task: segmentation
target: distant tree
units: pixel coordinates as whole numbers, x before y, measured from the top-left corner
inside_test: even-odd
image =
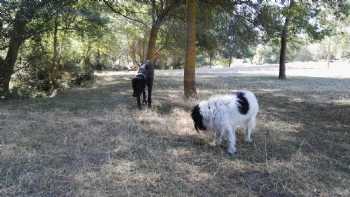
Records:
[[[279,72],[279,79],[286,79],[286,62],[288,54],[287,48],[287,43],[295,37],[299,35],[308,35],[313,40],[321,40],[325,35],[329,35],[332,31],[331,25],[325,23],[320,14],[327,8],[333,10],[334,16],[344,13],[348,10],[349,3],[344,0],[330,1],[312,1],[290,0],[280,0],[278,1],[264,1],[260,10],[259,22],[263,27],[265,34],[265,40],[275,39],[279,37],[280,43]]]
[[[257,19],[259,11],[261,7],[261,1],[234,1],[223,0],[219,1],[201,1],[200,5],[201,11],[198,16],[199,20],[197,26],[202,29],[197,33],[198,37],[198,46],[208,54],[211,60],[215,54],[219,54],[223,57],[228,59],[228,65],[230,65],[234,57],[239,58],[246,58],[252,56],[250,49],[257,44],[259,36],[259,29],[257,26]]]
[[[187,0],[186,5],[186,11],[187,37],[186,56],[184,72],[184,93],[186,98],[193,97],[197,95],[195,83],[195,78],[196,56],[196,18],[197,0]]]
[[[219,40],[221,46],[220,51],[223,56],[224,57],[229,59],[228,66],[230,66],[232,62],[233,57],[240,58],[246,58],[252,56],[250,48],[255,46],[258,41],[258,29],[256,26],[256,19],[259,7],[257,4],[240,4],[235,7],[233,13],[227,12],[218,13],[217,18],[218,22],[217,23],[218,40]]]

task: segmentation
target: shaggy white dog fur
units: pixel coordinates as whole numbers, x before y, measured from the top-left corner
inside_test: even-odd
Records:
[[[217,144],[221,143],[223,138],[227,138],[228,144],[227,152],[232,155],[236,152],[236,137],[235,133],[236,129],[240,127],[246,130],[245,140],[248,142],[252,142],[251,135],[256,124],[256,117],[259,110],[259,106],[256,97],[252,92],[244,90],[235,91],[229,95],[219,95],[211,97],[210,100],[202,101],[192,109],[192,118],[194,122],[194,125],[197,131],[202,130],[210,130],[214,132],[216,139]]]

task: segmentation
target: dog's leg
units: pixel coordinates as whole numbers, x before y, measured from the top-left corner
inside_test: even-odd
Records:
[[[222,144],[223,138],[224,138],[224,134],[225,130],[221,130],[223,131],[215,131],[215,136],[216,138],[215,143],[217,146]]]
[[[234,155],[236,152],[236,141],[235,130],[234,128],[230,128],[228,129],[227,129],[228,145],[227,149],[227,153],[230,155]]]
[[[143,109],[141,107],[141,95],[138,95],[137,98],[137,104],[139,109]]]
[[[143,94],[143,104],[146,104],[147,103],[146,96],[146,92],[145,87],[142,92]]]
[[[247,124],[247,128],[245,137],[245,141],[250,143],[251,141],[252,143],[251,135],[256,125],[256,121],[255,117],[254,117],[250,119]]]
[[[152,92],[153,82],[153,78],[150,78],[147,83],[148,95],[147,103],[148,101],[148,107],[151,107],[152,101]]]
[[[137,80],[138,79],[134,78],[132,79],[132,83],[133,95],[131,96],[136,97],[137,97],[137,93],[135,92],[137,92],[136,88],[137,90],[137,84],[136,86]]]

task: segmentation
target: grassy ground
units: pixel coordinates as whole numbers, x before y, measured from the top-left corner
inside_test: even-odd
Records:
[[[256,92],[261,106],[258,122],[253,144],[244,144],[242,133],[239,133],[238,154],[233,158],[226,157],[222,148],[209,146],[194,130],[189,114],[191,107],[196,101],[185,102],[182,97],[182,77],[172,73],[158,72],[155,85],[153,110],[136,111],[136,102],[130,95],[130,74],[121,74],[99,77],[95,88],[71,90],[52,99],[14,100],[0,101],[0,196],[133,196],[325,196],[350,196],[350,79],[336,79],[293,77],[286,81],[278,81],[271,77],[264,77],[239,75],[220,77],[216,74],[204,73],[198,75],[198,87],[201,100],[217,93],[228,93],[232,89],[249,89]]]

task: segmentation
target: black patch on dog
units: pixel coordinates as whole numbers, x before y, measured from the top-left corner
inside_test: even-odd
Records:
[[[206,128],[203,123],[203,116],[201,115],[199,105],[197,104],[192,110],[192,111],[191,115],[193,120],[195,129],[196,129],[198,133],[199,131],[200,130],[206,130]]]
[[[239,105],[238,106],[239,112],[244,115],[248,113],[249,109],[249,103],[245,96],[246,95],[242,92],[238,92],[237,95]]]

